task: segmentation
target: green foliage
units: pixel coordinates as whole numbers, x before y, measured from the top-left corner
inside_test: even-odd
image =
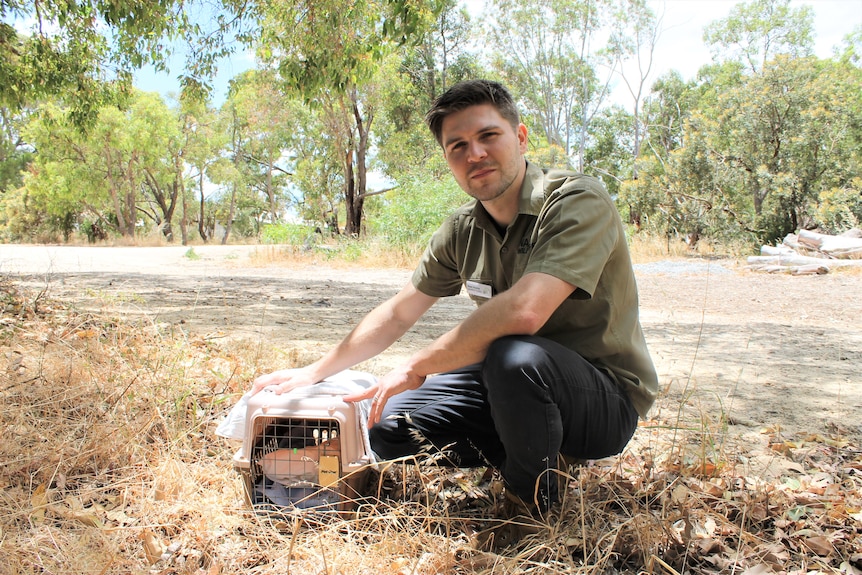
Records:
[[[654,96],[648,104],[651,132],[647,153],[639,162],[639,180],[622,185],[622,197],[635,224],[672,235],[710,236],[724,239],[741,238],[768,244],[802,227],[821,226],[834,230],[854,220],[853,178],[859,176],[862,115],[862,71],[847,60],[821,60],[803,55],[810,51],[811,13],[809,9],[791,10],[786,1],[762,0],[735,8],[728,18],[709,27],[706,37],[730,59],[702,68],[698,84],[686,86],[671,75],[656,83]]]
[[[837,234],[852,228],[862,228],[862,178],[855,178],[848,186],[840,188],[830,188],[821,192],[813,210],[820,225],[826,232]]]
[[[601,178],[612,197],[618,195],[621,182],[631,177],[633,162],[632,150],[634,149],[633,135],[631,130],[634,120],[632,115],[618,106],[606,109],[591,123],[590,130],[592,145],[587,151],[585,159],[585,172]]]
[[[284,152],[294,149],[299,135],[304,133],[300,126],[306,114],[300,101],[285,94],[273,74],[265,71],[248,71],[233,81],[228,101],[222,111],[225,120],[233,126],[235,136],[233,140],[235,158],[232,165],[242,173],[242,201],[248,206],[256,205],[259,213],[256,217],[261,220],[266,217],[271,221],[277,221],[286,210],[292,207],[289,188],[295,168],[295,157]]]
[[[318,243],[322,235],[315,226],[305,224],[284,222],[282,223],[264,225],[261,234],[261,242],[267,244],[288,245],[298,247],[309,247]]]
[[[780,54],[789,55],[793,57],[805,57],[813,52],[813,9],[809,6],[790,8],[790,0],[754,0],[750,2],[737,4],[727,17],[710,24],[705,30],[704,39],[712,46],[714,53],[724,59],[743,63],[751,72],[759,73],[767,63]]]
[[[369,206],[369,234],[408,252],[418,246],[423,246],[449,213],[468,199],[451,177],[440,180],[428,180],[416,178],[382,196],[375,196],[373,204]]]
[[[362,84],[375,74],[379,61],[397,44],[411,43],[433,19],[434,13],[442,8],[435,2],[422,2],[403,0],[374,0],[366,2],[331,0],[306,0],[298,2],[264,2],[260,4],[261,24],[257,55],[265,62],[274,62],[288,87],[309,102],[316,100],[324,90],[344,93],[354,86]]]
[[[6,209],[15,211],[14,206],[26,207],[28,225],[24,225],[7,216],[7,230],[14,238],[27,239],[42,233],[44,225],[66,236],[85,225],[89,239],[99,238],[109,233],[133,238],[137,232],[158,227],[169,240],[172,236],[172,220],[185,186],[182,160],[184,140],[177,117],[156,94],[135,92],[124,109],[109,105],[101,107],[89,130],[83,133],[67,121],[67,109],[53,104],[42,104],[22,131],[22,135],[37,151],[20,188],[7,191],[7,195],[19,196],[18,200],[6,202]]]
[[[600,105],[603,94],[597,69],[601,54],[588,53],[584,49],[600,27],[599,14],[591,0],[581,0],[574,2],[557,0],[546,3],[533,3],[514,0],[494,0],[493,5],[494,25],[491,38],[502,48],[494,54],[494,66],[503,80],[518,96],[525,122],[534,134],[543,136],[548,145],[548,151],[563,150],[563,156],[553,163],[557,165],[575,151],[582,150],[590,113]]]
[[[686,83],[678,72],[670,71],[656,80],[644,105],[643,118],[647,128],[647,144],[641,148],[641,154],[663,160],[667,158],[671,151],[684,145],[684,127],[692,112],[697,108],[700,95],[695,82]]]
[[[25,3],[17,0],[0,4],[0,106],[18,110],[52,98],[61,98],[73,124],[85,128],[93,124],[102,105],[121,104],[131,91],[132,72],[148,63],[165,72],[173,46],[183,43],[187,54],[186,71],[180,76],[185,95],[196,100],[205,97],[218,60],[233,51],[235,42],[226,41],[230,36],[246,37],[254,22],[247,3],[224,0],[214,5],[208,2],[163,0],[158,2],[99,0],[83,2],[55,0]],[[14,26],[30,26],[19,33]]]
[[[6,3],[0,9],[0,228],[3,239],[61,239],[80,232],[92,241],[160,229],[170,239],[177,213],[182,213],[183,242],[196,219],[201,238],[209,240],[219,222],[229,235],[306,246],[322,237],[305,226],[279,225],[285,213],[294,213],[317,228],[347,233],[327,254],[356,255],[350,242],[364,233],[412,252],[465,197],[449,177],[444,157],[423,123],[424,112],[448,85],[468,77],[502,78],[514,94],[530,132],[528,157],[540,166],[577,168],[602,178],[634,228],[662,234],[767,242],[802,226],[837,231],[859,224],[859,175],[862,170],[862,71],[859,66],[861,29],[848,37],[832,59],[813,58],[812,10],[792,7],[788,0],[756,0],[739,5],[705,31],[717,58],[689,82],[673,71],[659,78],[645,96],[646,75],[622,77],[638,109],[608,106],[604,99],[612,68],[625,61],[647,63],[656,19],[643,0],[586,0],[531,3],[524,0],[494,0],[483,20],[484,38],[455,0],[403,0],[224,3],[207,6],[199,23],[187,16],[202,3],[50,2],[46,4]],[[128,71],[148,61],[163,67],[168,41],[195,45],[183,77],[185,91],[173,111],[157,97],[128,90]],[[264,67],[236,78],[228,100],[219,112],[204,103],[206,79],[230,32],[257,51]],[[373,188],[370,169],[397,185],[390,191]],[[32,21],[33,27],[19,34],[10,24]]]
[[[20,187],[23,184],[22,173],[32,161],[34,157],[33,153],[27,150],[21,149],[11,149],[2,155],[0,161],[0,195],[7,191]]]

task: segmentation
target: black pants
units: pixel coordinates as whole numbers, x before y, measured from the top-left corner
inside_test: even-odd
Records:
[[[527,336],[508,336],[495,341],[491,346],[484,362],[428,378],[421,388],[394,396],[387,403],[382,421],[370,430],[371,447],[381,459],[393,459],[426,451],[441,455],[441,463],[462,467],[491,465],[499,469],[509,489],[527,502],[537,502],[543,511],[557,500],[557,461],[560,454],[578,459],[596,459],[620,453],[636,430],[638,416],[626,393],[605,374],[571,350],[544,338]]]

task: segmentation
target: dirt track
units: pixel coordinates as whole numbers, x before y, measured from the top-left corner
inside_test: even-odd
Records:
[[[663,396],[652,413],[658,419],[673,419],[681,404],[687,412],[716,419],[723,414],[739,434],[775,426],[791,432],[834,432],[862,439],[862,274],[850,273],[797,277],[751,273],[728,261],[683,260],[658,262],[635,266],[640,289],[642,322],[663,385]],[[307,362],[338,340],[365,313],[408,281],[410,270],[335,268],[323,264],[298,268],[258,264],[260,248],[241,246],[195,246],[196,260],[186,257],[186,247],[128,248],[0,245],[0,276],[16,280],[85,309],[118,310],[189,331],[229,339],[265,339],[292,351],[290,356]],[[474,307],[465,296],[440,301],[420,324],[386,353],[359,368],[380,374],[418,346],[446,330]],[[276,357],[261,370],[278,367]]]

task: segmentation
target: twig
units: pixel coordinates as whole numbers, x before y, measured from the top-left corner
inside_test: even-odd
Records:
[[[665,569],[668,574],[673,575],[681,575],[680,573],[660,558],[653,554],[650,558],[649,567],[649,571],[652,572],[653,571],[654,563],[658,563],[658,565]]]

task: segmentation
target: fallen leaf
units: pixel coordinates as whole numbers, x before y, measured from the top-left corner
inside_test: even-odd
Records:
[[[109,511],[106,515],[107,519],[111,521],[116,523],[121,526],[125,526],[134,524],[137,520],[136,518],[130,517],[121,509]]]
[[[789,455],[794,448],[798,447],[798,445],[792,442],[788,441],[782,442],[774,442],[769,444],[770,449],[783,455]]]
[[[809,537],[803,541],[806,547],[819,556],[827,556],[833,551],[833,547],[830,541],[826,537],[820,536],[813,537]]]
[[[391,572],[397,575],[402,575],[410,571],[410,560],[406,558],[401,557],[393,560],[390,566]]]
[[[747,569],[740,575],[763,575],[770,574],[774,573],[773,569],[769,566],[764,564],[760,564]]]
[[[84,511],[70,511],[63,514],[66,518],[83,524],[90,527],[103,528],[103,523],[95,514]]]
[[[145,555],[149,563],[153,565],[158,562],[161,558],[164,548],[163,544],[156,534],[149,530],[144,530],[139,536],[143,543]]]
[[[31,503],[33,510],[30,515],[32,520],[37,523],[44,521],[45,512],[48,502],[48,497],[46,484],[43,483],[36,487],[36,488],[31,495]]]
[[[689,489],[683,484],[678,484],[674,489],[671,495],[671,499],[674,504],[680,505],[684,503],[688,497],[689,493]]]
[[[697,545],[702,555],[707,555],[720,552],[722,546],[720,540],[712,538],[705,539],[701,539],[697,541]]]

